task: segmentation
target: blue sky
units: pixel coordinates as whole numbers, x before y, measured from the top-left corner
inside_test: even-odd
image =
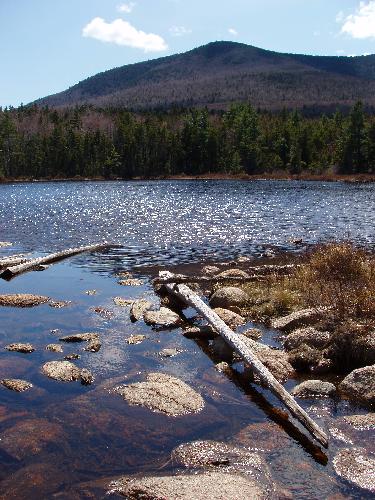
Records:
[[[375,53],[375,0],[164,0],[0,0],[0,53],[1,57],[0,106],[17,105],[63,90],[89,76],[110,68],[185,51],[215,40],[233,40],[276,51],[326,55],[357,55]]]

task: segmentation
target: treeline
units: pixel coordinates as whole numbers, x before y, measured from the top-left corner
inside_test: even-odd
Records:
[[[59,110],[31,106],[14,109],[0,109],[0,177],[4,179],[97,177],[108,178],[156,177],[182,174],[197,175],[211,173],[250,174],[287,172],[291,174],[323,174],[329,172],[340,174],[375,173],[375,117],[365,113],[361,103],[357,103],[347,116],[339,112],[331,116],[307,118],[296,112],[285,111],[277,114],[257,111],[249,104],[234,105],[228,112],[211,113],[206,109],[137,114],[117,109],[98,109],[88,106]]]

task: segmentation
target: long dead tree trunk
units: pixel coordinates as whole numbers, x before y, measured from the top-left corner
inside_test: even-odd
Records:
[[[7,257],[0,259],[0,269],[4,269],[10,267],[18,265],[25,263],[28,259],[25,256],[21,255],[12,255],[14,256]]]
[[[20,274],[27,272],[45,264],[49,264],[66,258],[72,256],[82,253],[87,252],[91,252],[105,249],[117,245],[113,245],[106,243],[84,246],[75,248],[71,248],[66,250],[48,255],[44,257],[37,258],[29,260],[19,265],[9,267],[0,274],[0,278],[5,280],[9,280]]]
[[[253,352],[241,339],[239,335],[234,333],[215,312],[202,301],[190,288],[183,284],[165,284],[168,291],[173,294],[198,311],[229,345],[233,348],[250,367],[264,385],[288,408],[290,412],[310,433],[313,437],[325,447],[328,447],[328,438],[325,433],[297,403],[294,399],[275,378],[268,369],[264,366]],[[173,277],[173,274],[165,271],[159,273],[160,278],[164,278],[167,282]]]

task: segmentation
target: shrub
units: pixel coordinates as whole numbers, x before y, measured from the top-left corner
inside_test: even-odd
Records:
[[[302,297],[306,304],[314,307],[323,306],[328,307],[331,315],[339,319],[350,317],[373,317],[375,312],[375,262],[374,257],[368,255],[360,249],[356,248],[349,242],[333,243],[319,247],[311,256],[308,262],[296,272],[296,285],[299,289]]]

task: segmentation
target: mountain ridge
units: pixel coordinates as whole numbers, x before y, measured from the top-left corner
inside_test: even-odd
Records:
[[[323,105],[349,106],[359,99],[369,106],[375,106],[375,55],[350,57],[338,56],[319,56],[276,52],[236,42],[220,41],[207,44],[182,53],[113,68],[87,78],[61,92],[34,101],[39,105],[60,106],[71,106],[83,104],[91,104],[99,106],[118,106],[136,110],[157,108],[203,106],[214,108],[225,108],[233,102],[249,101],[258,107],[269,109]]]

